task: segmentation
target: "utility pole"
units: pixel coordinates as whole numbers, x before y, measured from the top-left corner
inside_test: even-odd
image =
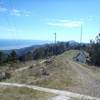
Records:
[[[82,36],[83,32],[82,25],[81,23],[81,27],[80,36],[80,45],[82,42]]]
[[[54,35],[55,45],[57,41],[56,39],[58,38],[56,37],[57,35],[55,31]]]
[[[55,39],[57,39],[56,35],[57,35],[55,31],[54,36],[54,45],[53,49],[54,47],[53,54],[56,55],[56,46],[57,40]]]

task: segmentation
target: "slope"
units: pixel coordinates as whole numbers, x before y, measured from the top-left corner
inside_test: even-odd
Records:
[[[60,55],[53,57],[50,58],[46,60],[41,61],[41,64],[39,60],[35,65],[33,62],[34,66],[28,68],[23,71],[17,72],[9,79],[5,80],[5,82],[19,83],[23,83],[31,85],[36,85],[49,88],[52,88],[64,90],[68,90],[73,92],[78,93],[84,94],[96,97],[100,97],[100,80],[99,75],[100,77],[99,70],[98,68],[98,73],[97,75],[97,70],[91,66],[90,66],[83,64],[75,62],[74,62],[72,58],[76,56],[79,52],[80,51],[74,50],[70,50]]]

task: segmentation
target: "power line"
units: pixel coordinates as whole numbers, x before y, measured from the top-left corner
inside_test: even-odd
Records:
[[[9,10],[5,11],[5,13],[3,13],[3,15],[2,19],[3,19],[5,24],[7,28],[6,27],[6,31],[11,31],[8,29],[11,25],[11,23],[9,19],[8,12],[7,11]],[[0,6],[1,8],[5,8],[7,5],[2,2],[4,1],[0,0]]]
[[[14,31],[12,31],[12,34],[13,38],[16,38],[16,31],[17,29],[15,20],[14,22],[14,17],[12,17],[10,21],[11,23],[11,25]],[[9,3],[11,10],[15,9],[14,8],[13,0],[10,0]]]
[[[4,17],[3,17],[6,22],[6,24],[9,29],[7,29],[11,32],[9,33],[12,33],[11,38],[13,39],[15,36],[14,30],[15,28],[16,27],[13,20],[12,19],[11,17],[11,21],[9,16],[10,12],[9,10],[11,9],[8,9],[6,13],[3,14],[5,14]],[[0,0],[1,4],[0,5],[2,7],[8,6],[6,4],[2,3],[2,0]],[[12,6],[11,1],[8,1],[8,3],[12,9]],[[13,26],[13,27],[12,28],[12,26]],[[13,28],[14,26],[14,29]]]

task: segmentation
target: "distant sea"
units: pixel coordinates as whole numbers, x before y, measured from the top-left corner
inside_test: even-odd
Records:
[[[50,41],[36,40],[0,40],[0,50],[4,50],[17,49],[31,46],[36,45],[40,45],[48,43],[52,43]]]

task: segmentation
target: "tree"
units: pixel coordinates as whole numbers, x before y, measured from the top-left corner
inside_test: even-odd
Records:
[[[88,50],[90,57],[91,64],[92,63],[95,65],[100,65],[100,33],[97,37],[96,35],[95,41],[91,40],[90,42],[90,46],[89,46]]]
[[[1,65],[4,61],[4,56],[3,52],[0,51],[0,63]]]
[[[15,50],[11,50],[13,51],[9,54],[11,55],[8,55],[8,61],[13,62],[17,62],[18,60],[17,55]]]
[[[28,51],[25,55],[25,61],[32,60],[33,60],[33,53],[29,51],[29,53]]]

